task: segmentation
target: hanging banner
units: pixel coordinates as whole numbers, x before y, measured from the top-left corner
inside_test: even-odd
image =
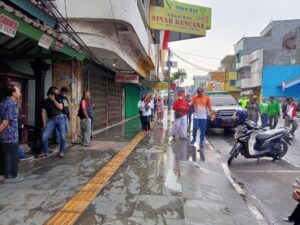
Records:
[[[164,30],[168,30],[176,32],[192,34],[200,36],[206,36],[206,31],[205,20],[203,16],[183,11],[170,9],[166,8],[153,6],[151,4],[150,9],[150,28],[153,29]]]
[[[155,83],[151,83],[151,88],[154,90],[168,90],[168,83],[166,82],[153,82]]]
[[[128,74],[117,73],[115,76],[115,82],[118,83],[137,83],[135,84],[139,83],[139,76],[135,74],[134,75]]]
[[[53,40],[54,39],[50,36],[46,34],[43,34],[40,39],[38,43],[38,46],[42,47],[46,49],[49,49]]]
[[[7,35],[8,36],[14,38],[16,34],[19,24],[18,22],[8,17],[3,14],[1,14],[0,17],[0,32]]]
[[[205,23],[206,29],[211,29],[211,22],[212,10],[211,8],[195,5],[193,5],[176,1],[170,0],[164,0],[164,8],[167,8],[180,11],[187,12],[198,15],[203,16],[205,20]]]

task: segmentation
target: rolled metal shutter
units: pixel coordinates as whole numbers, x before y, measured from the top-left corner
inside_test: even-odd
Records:
[[[107,78],[101,75],[98,71],[92,70],[90,70],[89,77],[89,89],[91,93],[92,98],[92,102],[95,103],[94,112],[94,130],[100,129],[106,127],[107,125],[107,87],[106,82],[107,84]]]
[[[108,78],[108,124],[110,125],[119,122],[121,122],[123,117],[122,115],[123,103],[123,85],[118,83],[115,83],[114,79],[110,78]]]

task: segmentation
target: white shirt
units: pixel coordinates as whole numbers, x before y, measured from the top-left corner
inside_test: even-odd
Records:
[[[138,104],[138,107],[141,112],[142,110],[142,116],[151,116],[152,112],[151,108],[152,110],[151,101],[150,103],[150,107],[147,111],[145,108],[145,102],[140,100]]]

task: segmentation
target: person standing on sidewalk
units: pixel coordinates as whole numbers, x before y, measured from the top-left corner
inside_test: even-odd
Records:
[[[48,89],[47,96],[49,97],[41,102],[42,114],[42,122],[44,130],[43,132],[42,139],[42,153],[38,156],[41,157],[46,157],[49,155],[48,150],[48,140],[49,138],[55,130],[57,128],[59,132],[60,136],[60,146],[59,150],[58,157],[63,158],[64,156],[65,146],[66,142],[65,125],[65,121],[64,116],[62,111],[63,107],[63,105],[61,101],[58,97],[58,89],[54,86],[53,86]]]
[[[278,123],[278,119],[280,115],[280,106],[278,102],[278,101],[275,100],[274,96],[271,96],[268,105],[268,113],[269,125],[270,129],[275,129]]]
[[[204,142],[207,124],[208,113],[208,109],[211,115],[211,119],[214,120],[215,116],[215,114],[212,108],[211,100],[210,100],[209,96],[204,95],[204,91],[203,88],[198,87],[200,88],[197,88],[197,95],[193,97],[193,98],[190,104],[193,104],[194,109],[193,124],[193,138],[190,144],[190,145],[194,145],[196,141],[197,132],[200,127],[200,148],[204,149]]]
[[[162,124],[163,123],[162,120],[163,122],[164,112],[164,104],[162,99],[161,96],[159,96],[157,102],[157,114],[158,124]]]
[[[91,97],[90,92],[88,91],[84,91],[82,100],[80,102],[79,108],[78,115],[80,118],[81,133],[82,141],[82,145],[87,147],[91,145],[91,140],[90,142],[92,129],[93,108],[93,107],[90,101]]]
[[[246,105],[249,120],[253,121],[257,124],[259,117],[259,106],[257,102],[257,96],[254,95],[251,99],[247,104],[247,107]]]
[[[259,106],[260,106],[260,111],[261,119],[262,127],[264,127],[268,126],[268,105],[267,100],[264,96],[262,99],[262,101]]]
[[[141,112],[142,110],[142,127],[145,133],[145,134],[150,135],[151,133],[150,129],[151,129],[150,125],[152,112],[151,104],[151,100],[149,95],[147,95],[144,99],[143,103],[141,100],[138,104],[138,107]]]
[[[138,108],[140,117],[140,121],[141,125],[143,125],[142,118],[143,113],[142,109],[140,109],[139,105],[141,105],[143,103],[146,96],[147,95],[143,95],[139,101],[138,104]]]
[[[62,87],[60,91],[60,93],[58,97],[62,103],[63,105],[63,107],[62,112],[64,117],[65,135],[69,134],[68,133],[69,121],[70,116],[69,105],[69,101],[67,97],[67,93],[70,91],[65,87]],[[56,143],[59,144],[60,144],[60,134],[58,129],[56,127]]]
[[[0,105],[0,150],[1,158],[0,165],[0,176],[4,176],[4,183],[13,183],[22,181],[24,177],[17,177],[18,171],[18,160],[19,162],[18,153],[18,144],[19,140],[18,131],[18,121],[17,104],[21,99],[21,95],[20,91],[18,87],[14,85],[9,85],[5,90],[5,98]]]
[[[293,98],[289,98],[287,104],[286,112],[284,116],[285,122],[285,127],[291,128],[289,127],[292,125],[290,132],[293,137],[295,137],[295,132],[298,126],[297,123],[297,106],[294,102]]]
[[[171,132],[172,137],[173,135],[173,139],[175,139],[177,134],[182,139],[186,139],[187,137],[187,114],[189,110],[189,106],[184,97],[184,93],[183,92],[179,92],[178,97],[178,99],[176,99],[173,105],[173,109],[175,112],[175,119]]]

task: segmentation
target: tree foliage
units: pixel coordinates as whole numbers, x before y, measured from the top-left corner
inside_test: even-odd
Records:
[[[170,81],[171,83],[175,81],[176,80],[180,79],[186,76],[187,74],[185,70],[183,69],[178,69],[178,71],[174,72],[170,78]],[[168,81],[168,77],[166,80]]]

